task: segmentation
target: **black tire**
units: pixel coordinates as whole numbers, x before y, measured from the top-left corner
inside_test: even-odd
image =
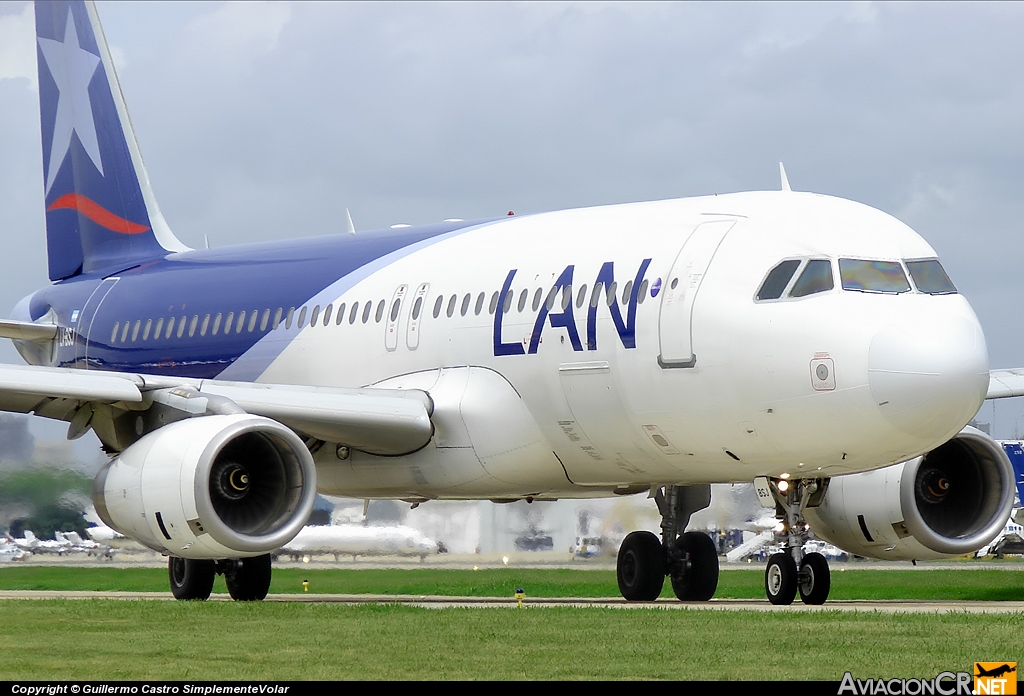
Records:
[[[676,539],[676,548],[684,555],[689,554],[689,563],[685,572],[671,575],[671,583],[676,597],[682,601],[706,601],[711,599],[716,591],[719,575],[719,561],[716,546],[709,536],[700,532],[687,532]]]
[[[818,553],[806,554],[801,563],[801,569],[798,587],[801,599],[805,604],[814,605],[824,604],[829,594],[830,588],[830,572],[827,560],[824,556]]]
[[[272,571],[272,562],[270,554],[260,556],[240,559],[236,561],[235,568],[225,574],[225,579],[230,596],[237,601],[262,601],[268,593],[271,581]]]
[[[635,531],[626,536],[620,547],[617,559],[617,576],[619,588],[622,595],[627,601],[655,601],[661,593],[666,573],[666,554],[660,540],[653,533],[645,531]]]
[[[789,605],[793,603],[797,592],[797,568],[792,556],[787,553],[777,553],[769,557],[765,574],[765,586],[766,594],[770,602],[775,605]]]
[[[215,576],[215,561],[187,559],[171,556],[168,562],[169,581],[173,596],[179,600],[207,600],[211,594]]]

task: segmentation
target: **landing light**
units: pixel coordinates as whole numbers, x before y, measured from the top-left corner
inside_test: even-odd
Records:
[[[783,480],[778,483],[778,490],[784,493],[788,491],[789,485],[786,480]]]

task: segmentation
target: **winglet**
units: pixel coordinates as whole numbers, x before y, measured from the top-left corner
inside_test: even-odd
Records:
[[[791,191],[791,189],[786,172],[784,166],[782,162],[780,162],[779,165],[781,180],[781,191]]]
[[[356,235],[356,230],[353,222],[352,217],[348,208],[346,208],[347,232],[352,235]]]

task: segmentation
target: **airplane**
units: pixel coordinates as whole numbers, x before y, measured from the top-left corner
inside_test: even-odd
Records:
[[[709,504],[711,483],[752,481],[786,528],[785,550],[768,558],[765,595],[774,604],[825,603],[830,587],[828,561],[802,549],[809,531],[858,555],[907,560],[961,556],[986,544],[1002,529],[1013,502],[1013,472],[1005,453],[990,437],[966,426],[985,399],[1024,395],[1024,372],[990,371],[985,338],[973,309],[948,278],[933,248],[905,224],[878,210],[849,200],[792,190],[780,164],[781,189],[359,231],[340,215],[342,234],[214,249],[190,249],[173,234],[157,204],[93,3],[37,2],[36,19],[49,285],[25,297],[0,327],[29,365],[0,367],[0,409],[67,421],[70,439],[92,429],[111,458],[96,477],[93,503],[105,524],[168,558],[170,588],[177,599],[206,599],[216,573],[224,574],[232,598],[247,601],[265,598],[272,572],[270,552],[295,538],[310,515],[316,494],[424,502],[437,499],[543,500],[645,494],[655,499],[663,534],[634,530],[623,539],[617,558],[618,589],[630,601],[654,601],[668,579],[678,600],[708,601],[718,587],[718,556],[709,536],[685,530],[691,515]]]
[[[295,561],[312,554],[333,554],[336,561],[341,555],[362,556],[419,556],[421,560],[438,552],[438,544],[416,530],[406,526],[370,526],[358,524],[341,525],[319,525],[303,527],[295,537],[272,555],[288,555]]]

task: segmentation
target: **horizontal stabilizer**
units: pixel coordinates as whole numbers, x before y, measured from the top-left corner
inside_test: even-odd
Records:
[[[38,342],[49,342],[55,338],[58,327],[54,324],[42,324],[5,319],[0,321],[0,338],[7,338],[15,340]]]

